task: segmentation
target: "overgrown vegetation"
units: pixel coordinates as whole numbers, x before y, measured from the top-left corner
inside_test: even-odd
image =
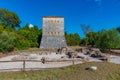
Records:
[[[0,9],[0,24],[3,24],[1,25],[5,27],[9,26],[15,28],[16,27],[20,27],[20,23],[21,21],[16,13],[8,11],[9,10],[4,9]]]
[[[3,80],[119,80],[120,78],[120,70],[119,72],[120,68],[119,65],[106,63],[83,63],[85,64],[74,65],[69,67],[56,69],[46,70],[34,71],[18,72],[1,72],[0,75],[0,79]],[[99,68],[95,71],[87,70],[85,69],[91,66],[93,66],[93,65],[98,67]]]
[[[39,29],[37,26],[29,27],[29,24],[27,24],[24,26],[20,27],[20,23],[21,21],[16,13],[9,11],[5,9],[0,9],[0,45],[1,43],[0,48],[0,52],[7,52],[12,51],[18,49],[23,49],[32,48],[39,47],[41,38],[42,36],[42,29]],[[79,34],[75,33],[76,34],[66,34],[67,41],[68,45],[79,45],[80,43],[80,38]]]
[[[16,13],[9,11],[5,9],[0,9],[0,52],[7,52],[20,49],[35,48],[39,47],[42,34],[42,29],[39,29],[37,26],[29,27],[29,24],[25,24],[27,25],[21,27],[20,25],[21,21]],[[117,29],[103,30],[99,32],[93,32],[89,25],[88,26],[82,25],[81,26],[81,27],[83,31],[86,36],[84,39],[81,39],[78,33],[65,33],[66,41],[68,46],[77,46],[81,45],[86,46],[97,47],[101,49],[102,50],[110,50],[112,48],[120,48],[120,27],[116,28]]]
[[[109,50],[109,52],[111,48],[118,48],[116,49],[120,48],[120,27],[119,27],[115,29],[106,30],[102,30],[99,32],[90,31],[90,30],[89,28],[88,32],[86,28],[85,31],[84,30],[82,31],[85,32],[86,38],[85,37],[82,41],[82,45],[83,44],[87,46],[90,45],[88,46],[95,47],[99,48],[104,51]]]
[[[29,25],[28,24],[24,25],[26,26],[20,27],[20,23],[21,21],[16,13],[8,11],[9,10],[4,9],[0,9],[0,52],[6,52],[13,51],[15,49],[24,49],[34,47],[38,47],[40,42],[40,39],[42,34],[42,30],[40,28],[39,30],[37,26],[29,27]],[[15,28],[18,27],[20,28]]]
[[[108,30],[104,30],[99,33],[100,36],[99,39],[96,44],[96,46],[103,50],[105,50],[109,49],[110,50],[112,48],[120,48],[120,39],[119,32],[117,30],[113,29],[110,30],[106,31]]]
[[[66,41],[68,46],[76,46],[80,45],[81,40],[80,37],[78,33],[72,34],[68,34],[66,31],[65,38],[66,36]]]

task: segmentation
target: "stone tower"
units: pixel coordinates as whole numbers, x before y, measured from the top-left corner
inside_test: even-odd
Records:
[[[40,48],[59,48],[66,47],[66,45],[67,47],[65,38],[64,33],[64,17],[52,16],[44,16],[43,19],[43,25],[42,34],[42,38],[40,46]]]

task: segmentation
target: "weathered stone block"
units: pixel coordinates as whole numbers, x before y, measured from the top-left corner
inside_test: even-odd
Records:
[[[66,47],[66,45],[67,47],[65,38],[64,33],[64,18],[62,17],[49,16],[47,17],[43,17],[43,27],[42,38],[40,46],[40,48],[57,48]]]

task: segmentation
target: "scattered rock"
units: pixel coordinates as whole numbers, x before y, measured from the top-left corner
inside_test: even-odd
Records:
[[[97,70],[97,67],[95,66],[91,66],[90,69],[93,70]]]
[[[93,71],[97,70],[97,67],[96,66],[92,66],[85,69],[88,70],[95,70]]]

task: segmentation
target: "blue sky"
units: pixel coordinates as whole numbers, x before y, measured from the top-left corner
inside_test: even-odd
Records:
[[[17,13],[20,18],[22,22],[21,21],[21,26],[23,26],[27,23],[31,24],[36,25],[40,28],[42,28],[42,17],[45,16],[64,16],[65,20],[65,31],[69,32],[70,33],[79,33],[81,37],[84,37],[83,33],[80,26],[81,24],[90,25],[92,30],[95,31],[99,31],[103,29],[108,29],[115,28],[119,26],[120,26],[120,0],[0,0],[0,8],[5,8],[16,13]]]

